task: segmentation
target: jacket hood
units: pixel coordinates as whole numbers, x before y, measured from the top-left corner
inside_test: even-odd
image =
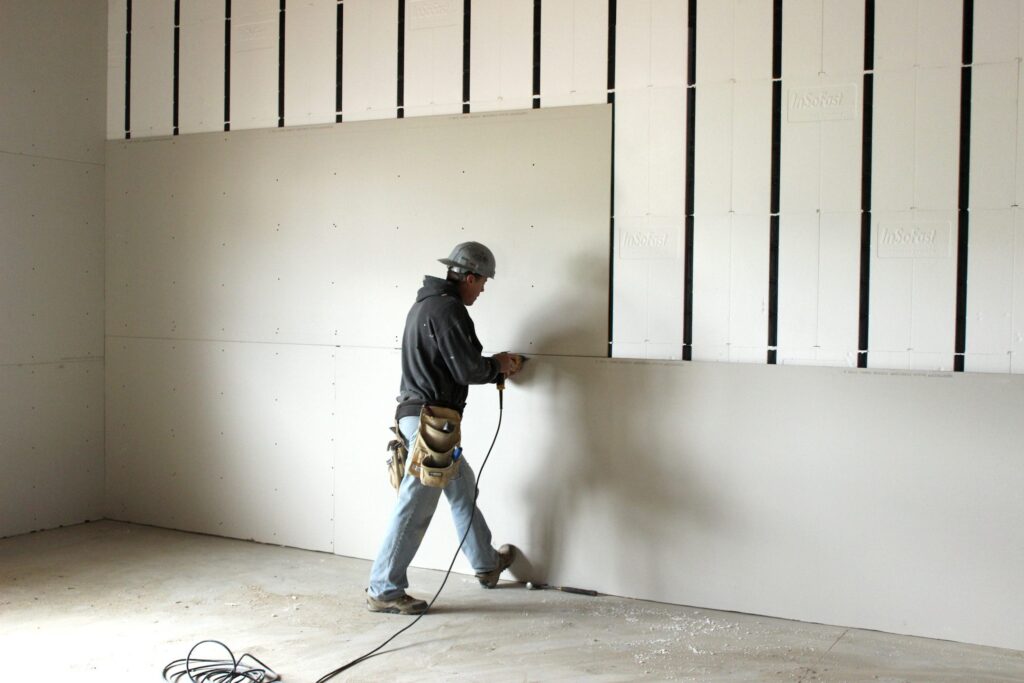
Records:
[[[422,286],[417,293],[416,301],[420,302],[428,298],[436,296],[451,296],[459,300],[459,292],[457,284],[444,279],[433,276],[425,276],[423,282]]]

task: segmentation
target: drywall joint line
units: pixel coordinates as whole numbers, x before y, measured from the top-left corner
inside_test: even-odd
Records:
[[[105,163],[51,156],[31,154],[19,152],[0,150],[0,154],[5,155],[26,157],[26,158],[79,164],[93,166],[101,168],[105,167]]]
[[[105,356],[102,355],[98,356],[88,356],[63,358],[54,360],[44,361],[16,362],[0,362],[0,368],[36,367],[41,366],[62,365],[66,364],[79,363],[101,362],[105,360]]]

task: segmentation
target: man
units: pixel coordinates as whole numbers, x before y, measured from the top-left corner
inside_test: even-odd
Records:
[[[473,472],[456,447],[469,384],[495,383],[501,374],[509,378],[521,368],[522,357],[504,352],[485,358],[467,307],[473,305],[495,273],[495,257],[487,247],[474,241],[457,244],[448,258],[438,260],[448,267],[447,279],[427,276],[407,317],[402,346],[402,380],[396,416],[401,434],[409,446],[409,465],[399,487],[398,499],[384,540],[371,571],[367,600],[369,611],[418,615],[427,610],[427,603],[405,593],[408,586],[407,569],[419,547],[434,512],[442,489],[448,498],[459,538],[465,537],[463,550],[483,587],[494,588],[501,573],[510,566],[516,555],[515,546],[505,545],[496,551],[491,545],[491,533],[474,500],[475,480]],[[444,446],[445,454],[438,453],[420,437],[421,417],[431,421],[434,415],[446,415],[438,435],[453,434],[451,443]],[[424,483],[416,457],[416,452],[447,456],[437,472],[444,484]]]

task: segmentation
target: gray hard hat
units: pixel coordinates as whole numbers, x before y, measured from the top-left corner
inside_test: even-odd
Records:
[[[448,258],[438,259],[442,264],[457,272],[464,272],[475,273],[488,278],[494,278],[496,265],[494,256],[489,248],[479,242],[464,242],[455,246]]]

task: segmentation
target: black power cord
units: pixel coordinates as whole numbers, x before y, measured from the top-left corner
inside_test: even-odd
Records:
[[[325,683],[345,671],[374,656],[383,648],[400,635],[414,626],[431,608],[445,586],[460,552],[469,533],[475,516],[476,504],[479,494],[479,484],[480,478],[496,442],[501,426],[503,411],[504,376],[499,376],[498,386],[499,394],[499,419],[493,440],[476,474],[476,481],[471,516],[465,532],[445,574],[443,581],[424,612],[419,615],[411,622],[399,630],[375,648],[340,667],[322,676],[316,683]]]
[[[247,653],[236,660],[232,651],[224,643],[214,640],[203,640],[193,646],[186,658],[172,661],[163,670],[164,679],[173,683],[182,683],[185,679],[191,683],[269,683],[281,680],[280,676],[257,658]],[[445,586],[474,521],[479,491],[479,481],[499,434],[503,415],[504,375],[499,375],[498,387],[499,393],[499,418],[494,437],[477,473],[470,521],[440,585],[424,612],[372,650],[352,660],[318,679],[317,683],[325,683],[345,671],[378,654],[380,650],[413,626],[430,610]],[[196,649],[207,642],[221,646],[229,654],[229,659],[193,658]],[[245,660],[250,660],[259,666],[248,664]]]

